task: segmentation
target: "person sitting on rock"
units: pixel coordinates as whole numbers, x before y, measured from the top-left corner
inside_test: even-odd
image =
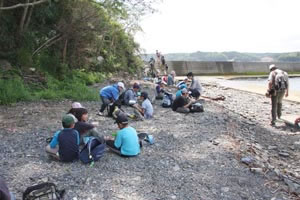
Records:
[[[94,137],[98,137],[98,138],[103,140],[103,136],[98,132],[93,124],[88,123],[88,110],[85,108],[77,108],[75,115],[77,121],[75,124],[74,129],[78,131],[80,135],[80,144],[82,144],[86,143],[88,138],[92,136]]]
[[[176,74],[175,71],[171,71],[171,72],[168,76],[168,80],[167,84],[168,86],[172,86],[175,85],[175,78]]]
[[[191,80],[192,82],[189,88],[189,91],[191,91],[191,96],[195,98],[196,100],[199,99],[200,95],[201,97],[202,91],[202,87],[198,80],[195,79],[193,74],[194,73],[190,72],[187,74],[187,78]]]
[[[113,85],[107,86],[101,89],[100,92],[100,97],[102,101],[102,105],[100,110],[98,114],[98,115],[103,116],[103,113],[106,107],[111,103],[113,103],[118,100],[119,96],[125,89],[124,83],[120,82],[117,82],[119,83]]]
[[[124,101],[123,103],[128,106],[131,106],[137,103],[137,99],[138,97],[137,92],[139,91],[140,87],[138,83],[134,83],[132,89],[128,89],[124,94]]]
[[[128,119],[126,115],[118,115],[118,116],[115,122],[120,130],[117,132],[115,140],[113,140],[110,138],[106,138],[106,144],[108,148],[119,155],[127,157],[135,156],[139,154],[140,152],[140,148],[139,139],[136,130],[128,124]]]
[[[172,110],[181,113],[188,113],[190,112],[190,108],[193,103],[195,103],[195,100],[193,98],[189,98],[189,94],[187,89],[185,88],[184,87],[181,91],[181,96],[178,96],[174,101],[172,105]]]
[[[159,81],[156,86],[155,95],[155,99],[160,100],[162,100],[164,95],[165,90],[165,86],[167,86],[167,83],[164,81]]]
[[[135,113],[136,117],[140,119],[149,119],[153,117],[153,107],[148,97],[148,93],[146,92],[141,92],[141,94],[140,98],[142,102],[142,105],[137,105],[134,113]]]
[[[79,134],[77,130],[73,129],[75,125],[75,117],[70,114],[66,114],[68,115],[63,116],[62,121],[63,130],[60,130],[55,133],[50,143],[46,148],[46,152],[52,157],[64,162],[71,162],[79,158],[79,142],[80,144]]]

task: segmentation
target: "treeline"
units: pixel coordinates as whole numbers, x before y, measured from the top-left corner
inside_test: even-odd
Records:
[[[143,65],[139,55],[139,45],[134,41],[133,33],[140,30],[139,23],[140,18],[146,14],[154,12],[153,5],[157,0],[0,0],[0,76],[1,80],[11,80],[20,79],[20,85],[28,80],[28,75],[32,75],[30,79],[45,75],[45,83],[36,83],[40,80],[28,81],[32,84],[23,85],[30,91],[34,88],[36,90],[45,91],[50,88],[49,83],[55,88],[52,84],[59,83],[55,80],[63,81],[88,83],[90,84],[100,81],[108,75],[117,72],[125,72],[133,74]],[[7,90],[3,84],[0,88],[0,96],[9,96]],[[10,102],[10,100],[5,100],[1,97],[2,103]],[[53,96],[56,98],[55,92],[47,97]],[[56,90],[65,89],[57,86]],[[62,98],[69,95],[62,95]]]
[[[251,53],[229,52],[203,52],[197,51],[199,52],[189,53],[175,53],[165,54],[165,56],[166,60],[171,61],[226,61],[247,62],[300,62],[300,52],[282,53]],[[154,54],[149,54],[144,56],[144,60],[149,60],[152,55],[154,58]]]

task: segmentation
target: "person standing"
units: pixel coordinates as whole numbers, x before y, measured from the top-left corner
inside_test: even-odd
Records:
[[[271,109],[271,114],[272,118],[270,124],[271,125],[275,125],[276,119],[278,116],[279,120],[282,114],[282,101],[285,94],[285,97],[288,97],[289,82],[288,81],[288,74],[282,70],[278,69],[275,65],[276,64],[271,64],[269,67],[270,73],[268,79],[268,94],[270,95],[271,99],[272,108]]]

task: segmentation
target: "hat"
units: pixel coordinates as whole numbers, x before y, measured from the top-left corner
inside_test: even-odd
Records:
[[[83,108],[83,106],[78,102],[73,102],[71,107],[74,108]]]
[[[181,91],[182,95],[184,93],[188,93],[187,89],[185,88],[184,87]]]
[[[275,68],[276,68],[275,64],[271,64],[269,67],[269,69],[270,71]]]
[[[124,91],[125,89],[124,83],[120,82],[118,82],[117,85],[118,86],[122,88]]]
[[[128,123],[128,119],[126,115],[122,114],[121,114],[117,116],[115,123],[127,124]]]
[[[63,115],[62,122],[65,126],[69,126],[75,123],[75,118],[76,117],[72,116],[72,114],[68,114],[64,116]]]
[[[145,97],[143,98],[146,99],[148,98],[148,93],[146,92],[141,92],[141,97]]]
[[[134,83],[133,86],[133,88],[140,89],[140,87],[138,83]]]

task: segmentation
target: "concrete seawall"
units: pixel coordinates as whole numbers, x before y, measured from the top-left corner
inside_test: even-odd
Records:
[[[260,62],[212,62],[192,61],[168,61],[169,71],[174,70],[178,76],[182,76],[186,75],[190,71],[196,75],[211,74],[229,74],[240,73],[269,72],[269,64],[275,64],[279,68],[285,71],[290,72],[300,72],[300,63],[282,63]]]

